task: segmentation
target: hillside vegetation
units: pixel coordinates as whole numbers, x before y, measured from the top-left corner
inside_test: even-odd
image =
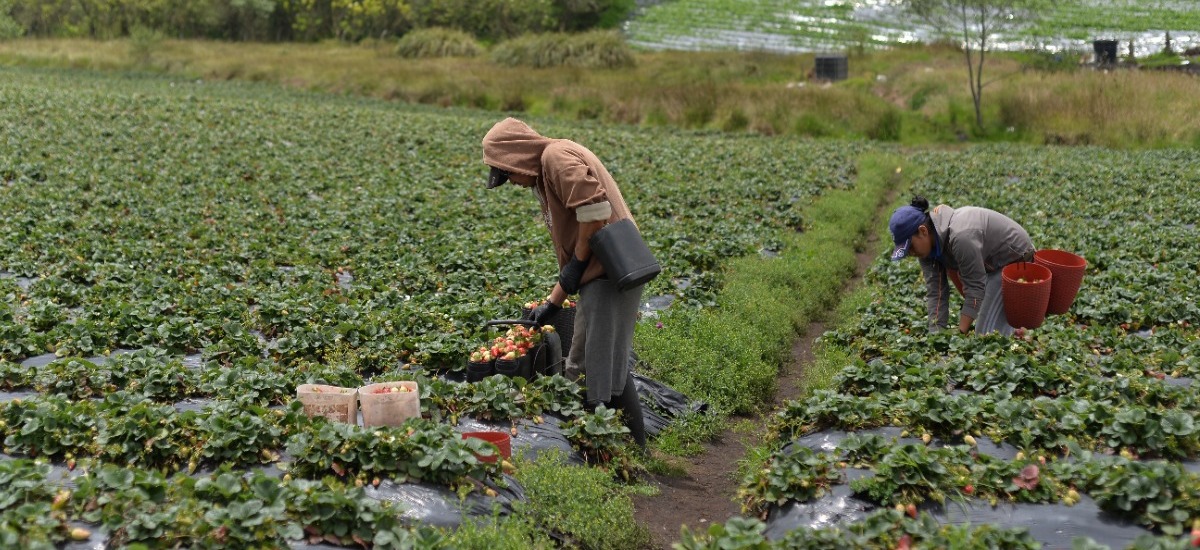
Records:
[[[266,44],[163,40],[152,42],[24,39],[0,43],[0,64],[159,72],[192,79],[266,81],[306,90],[360,95],[447,107],[455,106],[653,127],[674,127],[778,135],[884,140],[912,144],[989,140],[1100,145],[1137,148],[1200,145],[1200,111],[1194,108],[1195,77],[1180,73],[1130,70],[1098,71],[1046,56],[1013,54],[993,56],[988,69],[998,80],[985,88],[985,129],[974,128],[961,54],[953,47],[939,46],[894,48],[850,57],[850,79],[833,85],[807,79],[814,62],[811,54],[774,54],[747,52],[662,52],[633,54],[632,65],[613,69],[569,67],[536,68],[502,65],[487,56],[416,59],[401,59],[390,45],[302,44]]]

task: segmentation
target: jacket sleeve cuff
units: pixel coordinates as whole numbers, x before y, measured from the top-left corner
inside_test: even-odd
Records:
[[[979,307],[970,303],[970,298],[966,299],[961,311],[962,314],[974,319],[978,318]]]
[[[581,223],[604,221],[610,218],[613,210],[610,201],[605,201],[598,203],[579,206],[576,210],[577,221]]]

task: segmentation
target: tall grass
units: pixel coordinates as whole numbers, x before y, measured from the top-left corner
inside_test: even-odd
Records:
[[[1109,73],[1081,72],[1064,75],[1026,75],[1020,83],[1010,83],[997,99],[999,119],[1006,125],[1041,132],[1041,138],[1047,142],[1122,144],[1146,147],[1165,147],[1200,140],[1200,79],[1179,73],[1149,74],[1122,70]],[[1190,104],[1178,100],[1191,96]]]
[[[500,43],[494,49],[491,55],[492,60],[499,64],[509,66],[524,66],[538,68],[573,67],[588,69],[620,69],[634,66],[634,53],[616,31],[593,31],[579,34],[556,33],[530,34]]]
[[[572,65],[540,68],[528,64],[517,69],[494,62],[488,56],[403,60],[387,42],[371,47],[336,44],[260,44],[162,40],[147,59],[132,52],[127,41],[107,41],[19,39],[0,42],[0,63],[126,70],[154,70],[196,78],[261,80],[317,91],[360,94],[408,102],[502,110],[630,124],[756,132],[761,134],[878,139],[915,144],[959,141],[964,139],[1064,143],[1081,142],[1117,147],[1195,146],[1200,140],[1200,110],[1195,109],[1196,77],[1152,71],[1097,72],[1065,66],[1050,72],[1027,70],[1012,56],[995,55],[984,78],[997,80],[984,89],[985,129],[973,128],[970,97],[961,53],[947,46],[897,48],[851,57],[851,80],[830,85],[806,82],[804,75],[813,67],[813,56],[730,52],[662,52],[633,54],[634,65],[618,69],[587,69]]]
[[[483,49],[476,39],[468,33],[459,30],[434,27],[407,32],[397,43],[396,52],[400,57],[412,59],[455,57],[473,57],[482,53]]]

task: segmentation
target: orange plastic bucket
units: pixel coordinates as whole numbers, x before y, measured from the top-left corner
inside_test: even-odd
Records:
[[[509,434],[505,432],[487,431],[481,431],[477,432],[464,432],[461,434],[464,439],[469,438],[477,438],[497,446],[498,454],[487,457],[475,455],[481,462],[492,463],[497,462],[497,456],[507,459],[511,457],[511,439]]]
[[[1042,325],[1045,319],[1051,291],[1053,274],[1047,267],[1033,263],[1021,262],[1005,266],[1002,271],[1002,290],[1006,317],[1009,325],[1015,328],[1033,329]]]
[[[1047,314],[1062,314],[1067,312],[1075,300],[1087,267],[1087,262],[1083,257],[1061,250],[1046,249],[1035,252],[1034,257],[1034,263],[1047,267],[1053,274],[1053,281],[1047,310]]]

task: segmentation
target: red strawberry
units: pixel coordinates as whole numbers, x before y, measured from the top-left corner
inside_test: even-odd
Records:
[[[971,484],[967,484],[964,488],[964,493],[968,495],[972,495],[975,491],[975,487]]]
[[[910,517],[915,519],[917,516],[917,509],[915,505],[910,503],[906,507],[906,512]]]

